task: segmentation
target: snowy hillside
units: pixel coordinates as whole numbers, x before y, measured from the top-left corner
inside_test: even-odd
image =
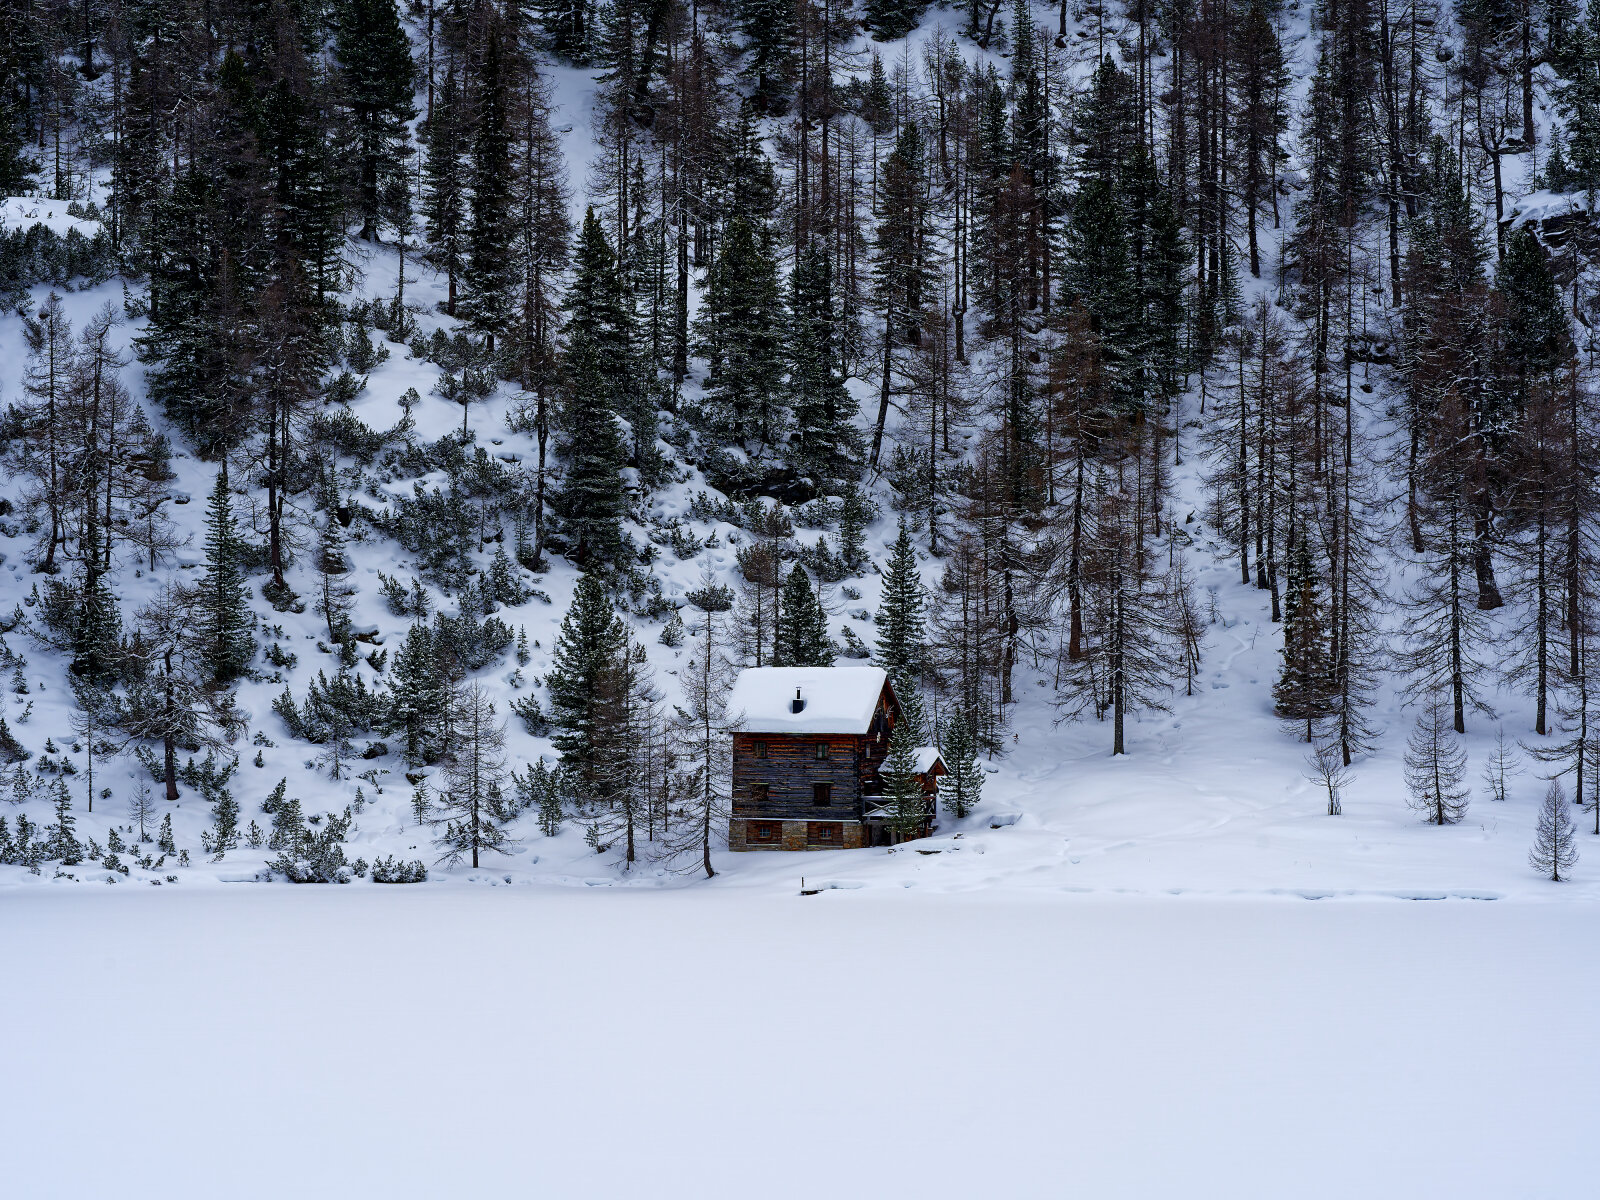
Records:
[[[1184,517],[1185,549],[1205,612],[1202,656],[1192,695],[1177,692],[1168,712],[1135,712],[1128,755],[1109,759],[1102,721],[1057,722],[1059,699],[1038,642],[1019,665],[1003,751],[988,756],[982,806],[969,818],[942,817],[938,854],[819,854],[800,861],[720,857],[714,887],[790,888],[799,874],[847,878],[849,886],[1284,893],[1306,895],[1546,895],[1524,862],[1543,785],[1532,773],[1515,778],[1505,804],[1478,800],[1458,827],[1425,828],[1406,805],[1399,763],[1411,717],[1397,691],[1398,671],[1383,670],[1372,719],[1384,731],[1345,787],[1343,817],[1331,820],[1304,761],[1307,747],[1274,718],[1271,690],[1279,672],[1280,632],[1260,591],[1240,585],[1223,536],[1207,526],[1209,458],[1198,453],[1200,386],[1196,378],[1175,404],[1181,466],[1172,477],[1168,509]],[[271,705],[286,687],[298,696],[318,673],[338,669],[315,611],[276,612],[255,600],[257,659],[236,694],[245,729],[232,751],[241,763],[230,783],[246,826],[281,778],[310,815],[360,804],[348,842],[351,858],[434,858],[428,832],[412,821],[406,768],[392,751],[352,763],[339,781],[329,778],[321,749],[291,737]],[[6,637],[20,664],[5,698],[12,733],[34,755],[71,764],[82,833],[104,846],[113,827],[129,832],[124,807],[143,769],[128,753],[95,764],[98,798],[90,811],[82,734],[74,735],[66,658],[28,639],[37,595],[27,532],[14,518],[5,525],[7,586],[27,621]],[[657,547],[647,573],[674,608],[709,577],[737,583],[735,551],[746,532],[695,510],[694,496],[714,493],[696,468],[682,464],[644,500],[633,535]],[[387,445],[425,446],[462,428],[462,406],[439,395],[440,366],[377,334],[385,359],[364,372],[365,387],[345,406],[368,430],[407,430]],[[595,855],[576,820],[553,838],[534,833],[528,820],[517,831],[520,847],[479,872],[435,871],[435,880],[676,888],[686,882],[669,863],[621,870],[613,855]],[[129,618],[167,576],[194,576],[203,566],[204,517],[217,470],[172,429],[172,518],[179,544],[154,573],[127,556],[116,572],[117,603]],[[506,655],[480,673],[501,703],[537,693],[578,573],[558,556],[527,584],[536,595],[495,614],[527,639],[531,657],[524,667]],[[199,848],[211,811],[189,787],[169,809],[175,838],[191,865],[117,873],[86,862],[56,879],[199,885],[257,877],[273,855],[245,843],[213,862]],[[359,518],[349,529],[354,628],[363,650],[395,652],[410,620],[391,611],[379,589],[380,574],[406,580],[419,565],[394,539]],[[552,67],[554,118],[573,181],[590,180],[596,72]],[[533,434],[510,429],[520,393],[507,383],[465,414],[475,445],[509,465],[535,457]],[[880,579],[876,567],[831,589],[832,624],[872,645]],[[1531,724],[1516,687],[1495,691],[1495,718],[1477,717],[1464,743],[1476,775],[1500,730],[1514,742]],[[1386,455],[1393,438],[1388,372],[1362,365],[1359,416],[1373,455]],[[399,263],[391,246],[347,245],[357,286],[348,299],[392,297]],[[437,311],[447,295],[440,272],[413,259],[405,268],[420,337],[459,325]],[[345,460],[367,514],[444,478],[387,471],[381,479]],[[66,322],[80,331],[106,306],[123,308],[124,281],[58,289]],[[91,230],[56,201],[10,199],[2,210],[8,227]],[[693,648],[661,645],[661,619],[631,619],[667,696]],[[128,360],[121,377],[159,429],[164,419],[143,393],[144,370],[132,348],[145,320],[137,315],[115,324],[108,340]],[[15,312],[4,317],[0,395],[20,399],[29,356]],[[885,562],[897,493],[875,473],[866,480],[881,515],[866,531],[869,560]],[[1314,50],[1301,13],[1282,18],[1298,97]],[[886,63],[945,37],[956,16],[935,10],[905,42],[880,49]],[[508,729],[513,765],[558,755],[513,718]],[[13,809],[44,828],[52,816],[43,784]],[[291,587],[304,598],[317,590],[309,554],[291,569]],[[837,540],[837,529],[796,525],[793,545]],[[1506,206],[1515,217],[1550,208],[1541,194]],[[316,508],[298,497],[303,542],[314,536]],[[0,867],[13,886],[50,880],[17,867]],[[262,532],[244,489],[235,489],[239,518]],[[924,582],[937,589],[944,563],[924,553]],[[870,425],[874,388],[851,385]],[[1593,895],[1594,877],[1583,870],[1570,891]],[[1004,58],[968,45],[964,53],[1004,65]],[[487,570],[495,548],[488,543],[473,558]],[[1397,599],[1407,585],[1403,570],[1390,580]],[[52,290],[41,283],[30,291],[34,307]],[[1514,160],[1507,160],[1506,187],[1515,196]],[[433,591],[433,606],[448,611],[449,596]],[[1209,387],[1226,387],[1225,365]],[[295,659],[272,665],[265,651]]]

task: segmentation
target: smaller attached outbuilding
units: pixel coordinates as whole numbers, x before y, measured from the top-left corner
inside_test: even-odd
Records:
[[[729,826],[729,850],[791,850],[856,848],[905,841],[881,806],[885,787],[881,771],[901,708],[885,670],[874,667],[766,667],[742,671],[730,694],[727,710],[738,731],[733,734],[732,814]],[[912,837],[930,834],[936,815],[937,778],[946,771],[935,747],[919,749],[917,771],[927,802],[925,819]]]

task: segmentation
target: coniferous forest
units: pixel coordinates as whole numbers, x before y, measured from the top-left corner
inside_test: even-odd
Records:
[[[941,824],[1003,831],[1048,793],[1072,826],[1073,774],[1036,789],[1029,771],[1121,757],[1178,766],[1224,790],[1241,747],[1272,746],[1274,795],[1319,818],[1378,811],[1391,828],[1456,824],[1515,800],[1526,813],[1496,859],[1518,878],[1564,879],[1600,821],[1600,445],[1594,326],[1600,312],[1600,1],[1074,0],[934,6],[911,0],[209,0],[2,0],[0,16],[0,453],[1,859],[9,875],[174,883],[209,862],[294,882],[405,882],[557,856],[595,870],[710,876],[725,870],[731,680],[741,666],[885,666],[908,715],[886,771],[907,788],[916,745],[942,747]]]

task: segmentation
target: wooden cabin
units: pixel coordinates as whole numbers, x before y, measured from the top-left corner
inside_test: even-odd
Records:
[[[880,773],[901,707],[884,669],[874,667],[768,667],[743,670],[730,694],[727,711],[734,723],[729,850],[807,850],[889,845],[901,840],[882,805],[885,784]],[[937,778],[946,771],[935,747],[924,747],[918,751],[918,777],[927,800],[925,821],[915,837],[931,833],[936,815]]]

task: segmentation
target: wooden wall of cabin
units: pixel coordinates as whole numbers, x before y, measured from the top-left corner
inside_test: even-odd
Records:
[[[806,735],[735,733],[733,747],[732,812],[735,817],[821,821],[858,819],[861,814],[861,778],[868,759],[868,739],[854,735]],[[821,783],[830,784],[830,803],[822,807],[814,803],[814,785]],[[815,749],[819,744],[827,747],[827,758],[817,759]],[[767,787],[766,799],[758,798],[758,787]]]

